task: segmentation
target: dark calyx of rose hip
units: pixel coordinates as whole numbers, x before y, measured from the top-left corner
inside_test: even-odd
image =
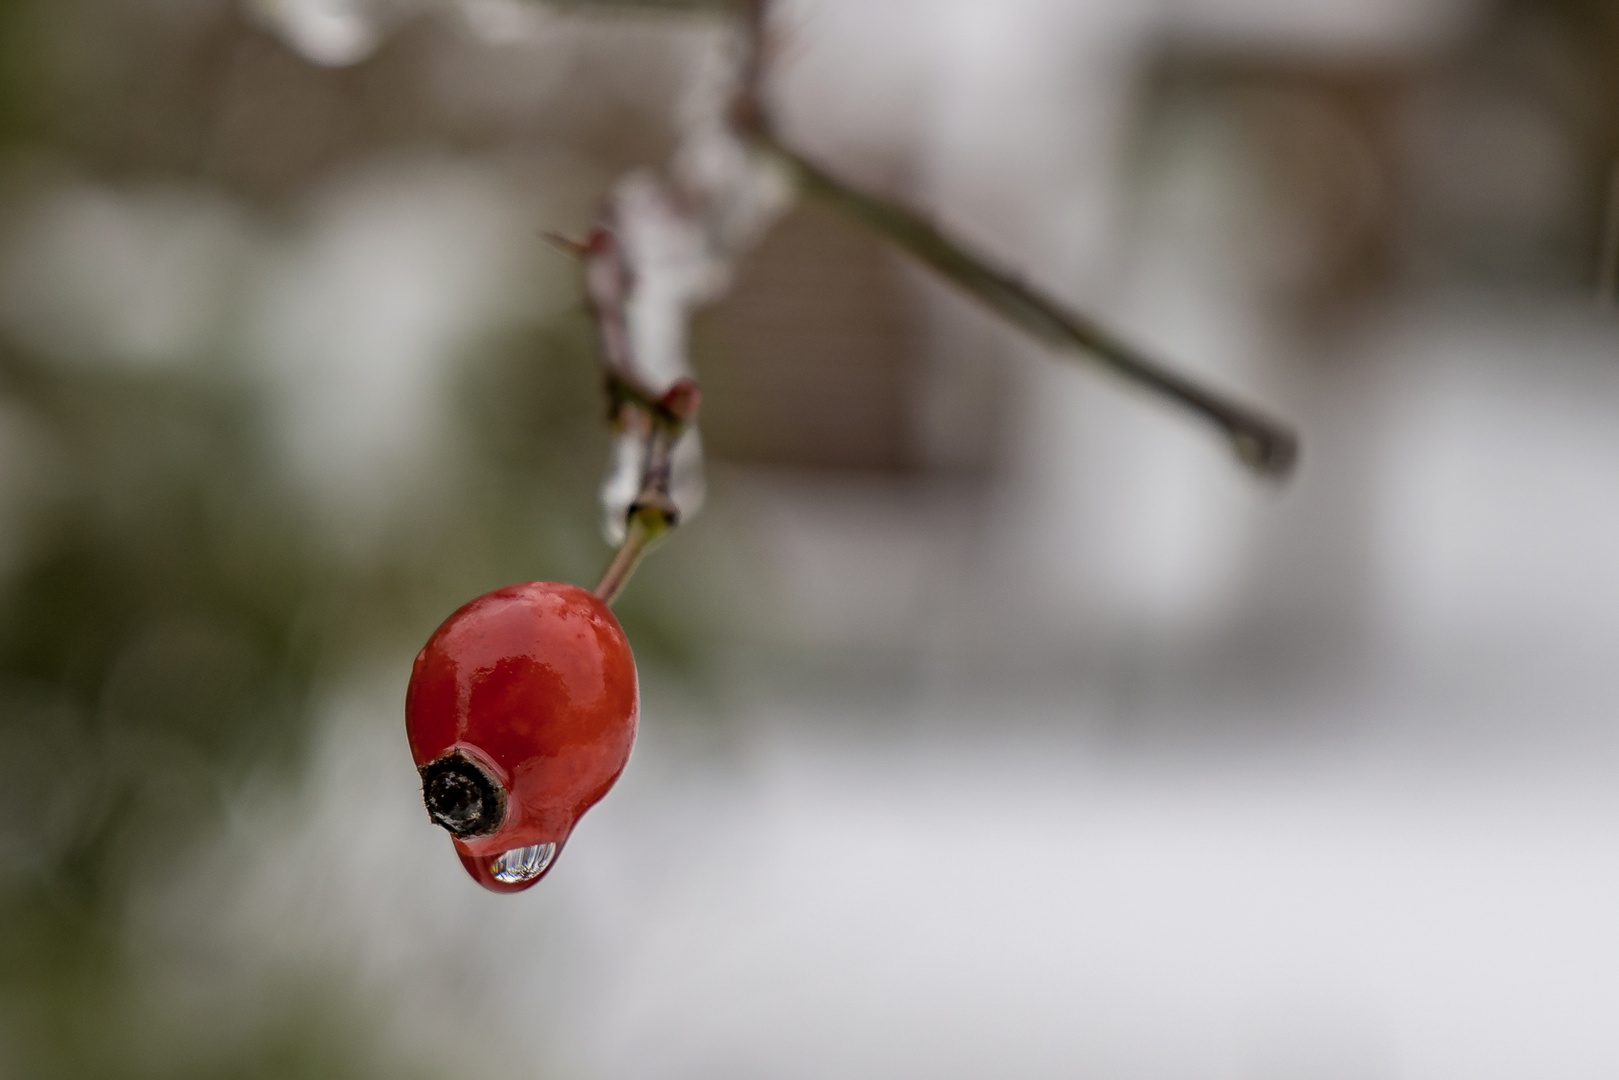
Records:
[[[441,756],[420,769],[424,800],[432,820],[459,838],[468,839],[488,835],[498,830],[505,820],[507,805],[506,792],[497,779],[483,766],[470,756],[458,749]]]

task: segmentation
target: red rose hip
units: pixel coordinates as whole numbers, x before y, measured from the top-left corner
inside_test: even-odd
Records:
[[[636,737],[639,691],[633,657],[620,625],[603,601],[587,590],[567,584],[533,582],[497,589],[464,605],[438,628],[416,659],[406,698],[406,727],[431,819],[449,831],[466,871],[488,889],[510,893],[534,885],[549,870],[580,816],[606,794],[623,770]]]

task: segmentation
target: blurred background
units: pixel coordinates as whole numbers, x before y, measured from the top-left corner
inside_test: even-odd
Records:
[[[500,0],[6,0],[0,12],[0,1067],[5,1077],[1035,1078],[1600,1078],[1619,1073],[1619,328],[1603,241],[1619,214],[1619,8],[1590,0],[790,0],[775,83],[788,136],[841,173],[902,200],[1161,355],[1294,420],[1305,438],[1301,470],[1283,489],[1252,481],[1199,425],[1078,365],[1043,354],[840,219],[798,207],[741,264],[734,289],[693,328],[710,462],[709,507],[646,565],[620,607],[642,670],[643,733],[631,766],[541,886],[514,898],[480,891],[424,816],[401,722],[410,659],[441,618],[474,594],[519,579],[593,581],[606,561],[594,497],[607,452],[591,333],[573,265],[540,237],[583,232],[615,176],[665,159],[727,39],[721,16]]]

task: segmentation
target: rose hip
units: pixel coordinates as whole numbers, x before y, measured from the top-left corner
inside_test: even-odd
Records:
[[[633,656],[621,627],[604,602],[587,590],[567,584],[534,582],[508,586],[480,596],[456,611],[434,633],[416,659],[406,699],[406,727],[431,819],[449,831],[466,871],[488,889],[509,893],[532,886],[548,872],[579,818],[608,792],[625,766],[636,736],[639,691]]]

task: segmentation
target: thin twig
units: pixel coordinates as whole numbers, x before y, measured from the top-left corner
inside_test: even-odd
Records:
[[[739,0],[744,54],[732,118],[740,136],[787,169],[803,193],[821,199],[886,238],[1032,336],[1065,352],[1088,355],[1130,382],[1177,403],[1220,428],[1239,458],[1261,476],[1279,479],[1288,475],[1297,459],[1298,437],[1287,427],[1167,367],[1124,342],[1091,319],[1063,306],[956,240],[916,213],[867,193],[832,175],[778,138],[771,123],[763,86],[770,49],[766,0]]]
[[[920,215],[846,184],[776,138],[764,94],[769,45],[766,0],[614,0],[594,6],[703,10],[725,7],[739,18],[744,53],[729,118],[739,136],[790,174],[804,193],[822,199],[892,242],[1032,336],[1065,352],[1087,354],[1125,379],[1177,403],[1218,427],[1229,439],[1239,458],[1261,475],[1280,479],[1289,473],[1297,457],[1297,439],[1290,430],[1142,354],[1088,318],[1070,310],[959,243]],[[679,523],[679,512],[670,494],[673,452],[678,440],[695,418],[701,396],[694,381],[684,378],[659,396],[641,382],[633,357],[626,313],[635,278],[609,215],[584,244],[550,237],[556,245],[584,259],[587,292],[596,320],[613,426],[644,440],[639,493],[627,509],[626,536],[594,592],[610,604],[617,597],[643,557]]]
[[[1088,355],[1123,378],[1177,403],[1217,426],[1229,439],[1238,457],[1258,474],[1274,478],[1286,477],[1297,459],[1297,438],[1290,429],[1151,359],[1088,318],[1069,309],[945,234],[931,222],[911,211],[868,194],[835,177],[765,131],[754,133],[754,144],[784,165],[805,193],[821,199],[885,237],[1033,337],[1068,352]]]

